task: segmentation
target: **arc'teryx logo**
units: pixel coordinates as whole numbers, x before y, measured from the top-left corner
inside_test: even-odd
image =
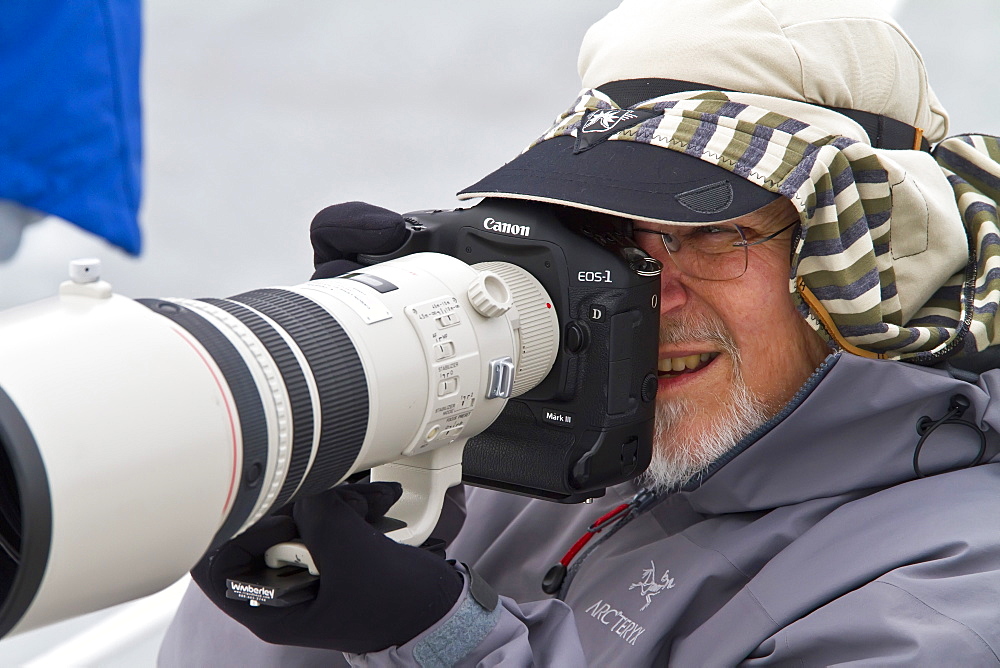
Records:
[[[625,615],[618,609],[614,608],[612,604],[606,603],[601,599],[585,610],[587,613],[627,643],[634,646],[638,637],[644,632],[645,628]]]
[[[655,563],[651,560],[649,569],[644,569],[642,578],[639,582],[631,584],[629,591],[639,587],[641,595],[645,597],[646,603],[639,611],[643,611],[650,606],[652,597],[667,589],[674,588],[674,579],[669,577],[669,570],[657,581],[655,573]]]
[[[637,118],[639,116],[633,111],[620,109],[596,110],[587,118],[582,130],[583,133],[600,132],[606,132],[616,127],[619,123]]]
[[[483,222],[484,229],[514,235],[518,235],[528,237],[530,234],[530,226],[519,225],[498,221],[491,217],[487,217]]]
[[[663,111],[658,111],[642,109],[601,109],[588,111],[584,117],[580,128],[576,133],[576,139],[572,153],[577,154],[590,149],[600,144],[606,140],[635,126],[650,120],[663,117]]]

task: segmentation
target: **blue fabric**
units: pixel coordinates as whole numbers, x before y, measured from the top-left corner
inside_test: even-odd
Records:
[[[502,613],[499,605],[491,611],[487,610],[469,595],[465,599],[457,611],[437,629],[418,642],[414,648],[413,655],[421,668],[447,668],[455,665],[476,649],[487,635],[496,627]]]
[[[141,194],[141,127],[139,89],[141,36],[139,0],[25,0],[3,2],[0,20],[0,197],[66,219],[136,256],[142,248],[137,217]]]

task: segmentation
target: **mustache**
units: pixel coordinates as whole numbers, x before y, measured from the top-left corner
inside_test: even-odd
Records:
[[[659,343],[663,345],[689,343],[693,341],[713,343],[733,358],[735,362],[739,363],[739,352],[734,340],[720,320],[716,318],[701,314],[680,314],[661,319],[659,333]]]

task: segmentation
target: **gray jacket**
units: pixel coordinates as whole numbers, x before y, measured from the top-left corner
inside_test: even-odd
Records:
[[[986,461],[1000,460],[1000,408],[990,397],[1000,394],[1000,371],[986,372],[975,386],[934,370],[846,355],[832,356],[780,415],[748,438],[695,485],[657,498],[646,511],[602,533],[575,560],[563,601],[542,594],[541,577],[597,518],[637,492],[632,485],[621,485],[593,504],[566,506],[478,489],[468,490],[466,524],[451,545],[450,555],[469,564],[502,595],[500,607],[491,612],[464,595],[450,615],[404,646],[350,659],[356,665],[644,666],[827,665],[854,662],[866,665],[997,665],[1000,646],[1000,464],[969,467],[980,446],[978,431],[965,425],[942,425],[925,440],[919,462],[924,478],[916,477],[913,462],[921,416],[944,417],[951,397],[960,393],[973,402],[965,417],[986,432]],[[186,598],[160,652],[163,665],[335,665],[333,653],[265,645],[219,612],[195,589]]]

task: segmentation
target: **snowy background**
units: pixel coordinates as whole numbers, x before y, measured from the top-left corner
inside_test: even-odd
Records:
[[[307,226],[315,212],[328,204],[357,198],[400,211],[455,205],[454,193],[515,156],[577,93],[576,52],[586,27],[616,5],[617,0],[579,0],[559,4],[534,0],[424,1],[419,3],[234,0],[145,0],[144,11],[145,196],[141,215],[146,251],[136,260],[62,221],[50,218],[29,227],[14,259],[0,265],[0,309],[53,295],[72,258],[95,256],[104,261],[103,276],[127,296],[225,296],[254,288],[303,282],[312,272]],[[998,132],[1000,52],[995,47],[1000,5],[996,0],[873,0],[887,3],[924,54],[933,87],[952,116],[952,131]],[[178,589],[156,597],[0,641],[0,666],[151,666]]]

